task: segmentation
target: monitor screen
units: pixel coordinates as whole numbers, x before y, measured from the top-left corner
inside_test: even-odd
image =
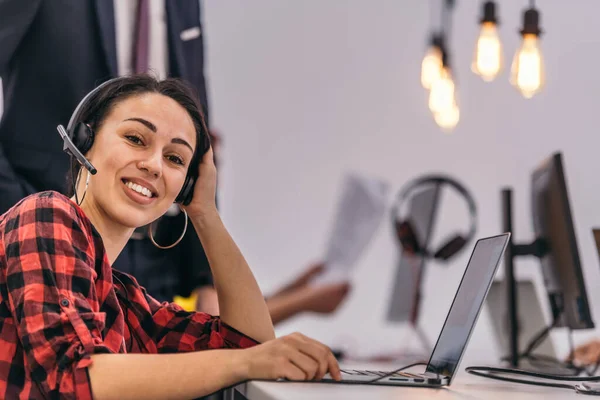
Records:
[[[552,315],[555,320],[554,326],[567,326],[573,329],[586,329],[594,327],[589,308],[575,233],[573,219],[571,213],[561,154],[557,153],[543,162],[532,174],[531,199],[533,225],[536,238],[544,240],[546,251],[541,258],[542,272],[552,311]]]
[[[509,233],[484,239],[477,241],[463,276],[427,367],[427,372],[436,373],[452,378],[459,364],[484,301],[493,279],[503,253],[508,242]]]
[[[401,251],[392,290],[392,295],[388,310],[387,320],[391,322],[406,322],[417,318],[418,306],[416,296],[417,290],[421,282],[425,259],[421,254],[411,253],[407,251]],[[440,185],[433,185],[425,188],[411,197],[406,215],[421,246],[428,248],[432,234],[435,216],[435,211],[438,204]]]

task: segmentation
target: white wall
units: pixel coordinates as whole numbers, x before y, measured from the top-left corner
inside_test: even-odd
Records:
[[[425,172],[441,171],[458,177],[474,191],[479,205],[479,236],[496,234],[501,230],[500,189],[505,185],[515,186],[515,239],[520,242],[533,238],[529,210],[530,170],[553,151],[563,151],[572,205],[588,291],[595,319],[600,325],[599,263],[590,228],[600,225],[600,191],[596,180],[600,142],[597,135],[599,80],[598,75],[600,26],[592,18],[600,12],[600,2],[589,0],[568,3],[558,0],[538,1],[544,33],[542,45],[547,67],[547,86],[541,94],[527,101],[508,83],[508,67],[494,83],[486,84],[469,71],[480,11],[478,1],[457,1],[451,43],[460,93],[461,121],[453,134],[445,135],[435,125],[426,106],[426,95],[419,83],[419,70],[428,32],[431,5],[439,8],[439,1],[357,0],[329,1],[231,0],[204,2],[204,19],[213,125],[222,131],[224,142],[220,180],[222,213],[229,227],[266,291],[272,290],[322,254],[330,226],[340,180],[347,168],[387,179],[397,191],[406,180]],[[300,317],[278,327],[279,334],[299,330],[333,345],[343,342],[374,349],[400,345],[403,328],[385,323],[386,302],[391,290],[396,252],[389,227],[386,223],[356,269],[352,297],[333,318]],[[424,325],[431,340],[436,339],[470,252],[464,252],[447,268],[432,264],[427,275]],[[517,44],[523,9],[527,1],[500,2],[501,36],[509,66]],[[464,208],[459,201],[447,201],[437,228],[438,241],[457,226],[463,226]],[[482,315],[467,355],[490,350],[488,319]],[[534,261],[518,261],[518,275],[535,277],[542,296],[541,273]],[[566,332],[560,330],[553,335],[566,348]],[[576,342],[594,336],[596,332],[575,333]]]

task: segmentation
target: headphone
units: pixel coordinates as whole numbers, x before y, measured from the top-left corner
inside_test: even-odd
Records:
[[[66,130],[62,125],[58,125],[57,129],[63,140],[63,150],[72,156],[93,175],[97,173],[96,169],[84,155],[88,152],[93,145],[95,134],[89,125],[82,121],[80,121],[81,113],[91,98],[107,85],[125,79],[123,76],[105,81],[87,94],[80,102],[75,109],[69,121]],[[192,160],[189,167],[188,172],[181,190],[175,200],[175,202],[187,205],[191,202],[193,194],[195,182],[198,176],[199,158],[197,153]]]
[[[419,254],[425,257],[446,261],[455,255],[464,248],[466,244],[474,238],[476,231],[476,221],[477,217],[475,200],[466,187],[450,177],[439,175],[425,175],[410,182],[404,186],[398,194],[394,205],[392,209],[392,220],[396,235],[403,249],[407,251]],[[409,219],[398,218],[398,212],[411,193],[421,186],[432,185],[441,186],[445,184],[448,185],[456,190],[465,200],[468,206],[470,218],[470,226],[469,231],[465,234],[457,233],[445,241],[443,245],[434,251],[426,248],[419,240]]]

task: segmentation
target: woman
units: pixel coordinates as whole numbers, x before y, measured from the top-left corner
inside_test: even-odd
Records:
[[[203,120],[194,96],[187,87],[177,80],[157,81],[144,75],[116,79],[96,90],[77,115],[92,131],[85,156],[97,171],[95,175],[75,166],[75,195],[70,199],[55,192],[38,193],[22,200],[0,218],[0,397],[5,398],[93,398],[173,398],[186,399],[203,396],[240,381],[251,379],[320,379],[327,372],[339,380],[339,368],[332,354],[324,345],[298,334],[276,339],[265,302],[249,267],[221,221],[215,206],[216,171]],[[211,266],[219,301],[220,318],[201,313],[188,313],[173,304],[159,303],[146,293],[131,276],[110,269],[112,264],[136,227],[146,225],[164,214],[177,197],[193,165],[199,169],[190,204],[182,206],[202,242]]]

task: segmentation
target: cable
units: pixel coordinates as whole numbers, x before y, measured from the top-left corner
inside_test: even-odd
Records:
[[[556,318],[552,323],[552,324],[546,327],[532,338],[529,343],[522,355],[519,357],[524,357],[529,356],[532,352],[536,348],[544,341],[549,334],[551,329],[553,329],[558,321]]]
[[[432,5],[432,0],[429,0],[429,11],[430,15],[429,18],[430,22],[429,23],[430,25],[430,29],[432,32],[436,31],[435,27],[434,26],[436,8]]]
[[[380,380],[384,379],[397,373],[412,367],[422,365],[428,365],[428,363],[426,362],[420,361],[422,362],[417,362],[407,365],[385,374],[370,381],[368,381],[369,383],[376,382]]]
[[[573,338],[573,333],[571,328],[569,326],[569,333],[568,337],[569,347],[569,357],[571,357],[571,355],[574,355],[575,349]]]
[[[557,358],[541,354],[534,354],[533,350],[539,346],[548,335],[551,329],[555,326],[558,321],[558,316],[550,326],[543,329],[532,338],[526,347],[525,351],[518,355],[518,359],[524,359],[530,361],[532,366],[541,370],[553,368],[556,369],[563,369],[569,371],[570,375],[563,376],[578,376],[584,373],[588,376],[592,377],[600,367],[600,360],[590,368],[575,365],[572,360],[561,361]],[[570,350],[569,355],[574,353],[573,331],[570,328],[568,337]],[[510,356],[503,356],[500,361],[509,361]]]
[[[77,188],[77,183],[75,177],[74,168],[71,166],[75,163],[73,163],[74,157],[71,157],[70,160],[71,164],[70,169],[71,177],[71,181],[73,186],[73,190],[76,202],[79,206],[80,203],[78,199]]]
[[[530,8],[535,8],[535,0],[530,0]]]
[[[536,377],[546,379],[555,379],[553,378],[548,378],[553,375],[549,375],[541,374],[514,369],[509,369],[479,366],[474,366],[465,368],[465,371],[473,375],[491,379],[515,383],[529,384],[538,386],[553,387],[576,390],[574,385],[555,383],[549,383],[531,380],[518,379],[493,375],[498,373],[522,375]],[[556,379],[559,380],[566,380],[566,378],[570,378],[574,381],[580,381],[582,380],[574,377],[560,377],[564,379]],[[598,377],[598,381],[600,381],[600,377]]]
[[[580,394],[595,395],[600,395],[600,390],[585,384],[585,382],[600,382],[600,376],[584,377],[574,377],[546,374],[542,374],[514,369],[508,369],[480,366],[471,366],[464,370],[470,374],[486,378],[509,382],[548,387],[564,388],[573,390]],[[558,383],[545,382],[511,378],[504,376],[497,376],[498,373],[507,374],[524,375],[549,380],[553,380],[575,382],[584,382],[577,385],[573,385]]]
[[[447,14],[446,0],[442,0],[440,7],[440,22],[439,31],[443,37],[444,33],[445,35],[445,28],[446,24]]]
[[[444,4],[442,8],[442,23],[441,30],[446,40],[449,42],[451,27],[452,17],[451,19],[452,10],[454,6],[454,0],[444,0]]]
[[[569,375],[564,376],[577,376],[585,372],[588,376],[592,376],[596,370],[591,371],[583,367],[575,366],[570,360],[563,361],[551,356],[533,354],[533,352],[544,340],[549,334],[551,329],[555,327],[559,320],[558,316],[550,325],[544,328],[538,333],[536,333],[527,345],[525,351],[518,355],[518,359],[524,359],[529,361],[533,367],[541,370],[556,369],[563,369],[568,371]],[[573,353],[574,346],[573,345],[572,331],[569,330],[570,353]],[[509,361],[510,357],[508,356],[503,356],[500,361]]]
[[[558,317],[553,320],[551,324],[545,327],[539,332],[534,335],[530,340],[527,345],[524,352],[520,354],[518,354],[517,358],[527,358],[531,355],[532,351],[536,349],[543,341],[548,335],[551,329],[555,327],[558,322]],[[500,359],[503,361],[507,361],[511,358],[509,356],[505,356]]]

